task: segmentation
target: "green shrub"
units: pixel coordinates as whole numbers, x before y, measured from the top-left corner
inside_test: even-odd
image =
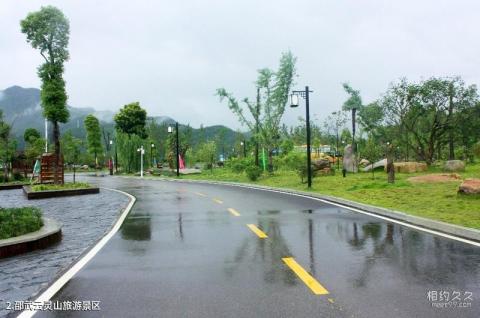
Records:
[[[235,163],[234,163],[231,168],[233,172],[238,173],[242,173],[245,169],[245,165],[239,162]]]
[[[233,171],[231,172],[238,173],[242,173],[249,166],[254,164],[253,158],[229,158],[225,163],[225,167]]]
[[[22,181],[24,179],[22,174],[20,172],[16,171],[13,174],[13,180],[18,181]]]
[[[286,170],[294,170],[296,171],[300,164],[304,164],[305,166],[306,160],[306,154],[304,153],[293,151],[282,157],[276,158],[274,158],[274,165],[276,165],[279,169]]]
[[[473,147],[473,153],[476,157],[480,158],[480,141],[476,143]]]
[[[33,185],[31,190],[35,192],[39,191],[60,190],[82,189],[92,187],[87,183],[66,183],[62,185],[50,184],[45,184]]]
[[[5,239],[17,236],[36,231],[43,226],[43,222],[41,216],[41,212],[39,208],[33,207],[25,207],[21,208],[0,208],[0,239]]]
[[[262,173],[262,169],[260,167],[253,165],[249,165],[245,170],[246,173],[249,180],[254,181],[255,181],[260,177]]]

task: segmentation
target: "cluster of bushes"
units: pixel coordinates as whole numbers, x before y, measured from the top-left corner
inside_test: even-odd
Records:
[[[12,237],[18,236],[39,230],[43,225],[43,221],[41,217],[41,212],[39,208],[33,207],[24,207],[22,208],[0,208],[0,239],[6,239]]]
[[[232,172],[240,174],[245,173],[250,181],[256,181],[261,175],[263,171],[261,168],[255,165],[254,158],[250,157],[248,158],[231,158],[225,162],[225,168],[230,169]]]
[[[12,178],[10,178],[7,180],[8,182],[15,181],[24,181],[25,179],[22,173],[18,171],[16,171],[12,174]],[[0,183],[6,182],[2,173],[0,176]]]
[[[243,173],[247,168],[248,167],[254,165],[254,158],[229,158],[225,163],[225,167],[230,169],[231,170],[236,173]]]
[[[307,178],[308,170],[307,172],[306,158],[307,160],[306,153],[296,152],[292,151],[282,156],[275,156],[273,163],[273,171],[295,171],[302,181]],[[257,180],[261,175],[263,171],[261,167],[257,167],[254,163],[254,157],[248,158],[231,158],[225,162],[225,167],[238,174],[245,173],[250,180],[253,181]],[[328,174],[334,174],[334,169]]]

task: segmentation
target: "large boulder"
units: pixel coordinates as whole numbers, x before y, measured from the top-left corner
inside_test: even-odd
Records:
[[[395,162],[394,164],[394,168],[395,172],[400,173],[413,173],[418,172],[427,171],[428,167],[427,167],[426,163],[414,162]],[[385,167],[385,172],[386,170],[386,165]]]
[[[313,171],[317,171],[322,170],[326,168],[330,168],[330,163],[329,159],[325,158],[326,159],[321,159],[313,160],[312,163],[312,169]]]
[[[381,159],[373,164],[373,165],[371,164],[367,166],[362,170],[366,172],[368,171],[371,171],[372,167],[374,169],[381,167],[385,167],[383,168],[386,169],[387,159]]]
[[[451,172],[456,172],[465,171],[465,164],[463,161],[459,160],[448,160],[450,161],[446,161],[444,165],[444,171]]]
[[[473,179],[466,179],[459,187],[459,188],[458,192],[463,194],[476,195],[480,195],[480,179],[475,179],[471,178]]]
[[[361,159],[359,163],[360,168],[361,167],[365,167],[369,165],[370,164],[369,160],[365,159]]]
[[[353,152],[353,149],[351,145],[347,145],[344,150],[343,163],[343,168],[348,172],[357,172],[358,168],[356,164],[355,156]]]

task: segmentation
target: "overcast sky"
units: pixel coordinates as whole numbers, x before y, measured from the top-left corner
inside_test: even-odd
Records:
[[[19,0],[0,0],[0,90],[13,85],[41,87],[35,70],[42,61],[39,53],[26,43],[24,35],[20,32],[19,21],[29,13],[49,4],[59,7],[70,21],[71,34],[69,48],[71,58],[66,64],[65,76],[70,105],[117,111],[122,105],[138,100],[150,115],[166,115],[193,126],[220,124],[241,128],[233,114],[214,95],[216,87],[224,87],[240,98],[247,97],[254,98],[256,71],[264,67],[276,68],[282,51],[289,50],[298,58],[296,89],[309,85],[314,92],[310,99],[312,112],[319,122],[333,111],[339,109],[346,98],[340,83],[347,81],[355,88],[360,90],[365,103],[372,101],[385,91],[389,83],[403,76],[413,80],[434,76],[461,75],[468,84],[479,84],[480,44],[478,40],[480,1],[453,0],[449,1],[433,0],[372,1],[368,0],[294,1],[270,0],[207,1],[77,0],[61,1]],[[304,116],[304,108],[287,109],[285,121],[289,124],[296,124],[298,116]]]

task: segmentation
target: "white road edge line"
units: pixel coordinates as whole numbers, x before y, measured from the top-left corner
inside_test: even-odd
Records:
[[[100,239],[95,246],[90,249],[83,257],[61,276],[47,289],[35,299],[35,302],[40,302],[42,303],[48,301],[77,273],[100,251],[119,229],[135,203],[136,199],[133,195],[116,189],[106,188],[102,188],[105,189],[121,193],[129,197],[130,201],[110,231]],[[20,318],[31,318],[38,310],[26,310],[16,317]]]
[[[480,242],[474,241],[451,235],[434,230],[429,229],[384,216],[369,212],[359,209],[352,207],[316,197],[279,190],[261,188],[259,187],[254,187],[246,185],[234,184],[228,184],[209,182],[203,181],[179,180],[175,180],[163,179],[161,181],[185,182],[194,183],[200,183],[216,185],[222,185],[227,186],[244,188],[278,193],[301,197],[318,201],[350,210],[356,212],[385,220],[394,223],[407,227],[411,228],[431,234],[447,238],[480,247]]]

